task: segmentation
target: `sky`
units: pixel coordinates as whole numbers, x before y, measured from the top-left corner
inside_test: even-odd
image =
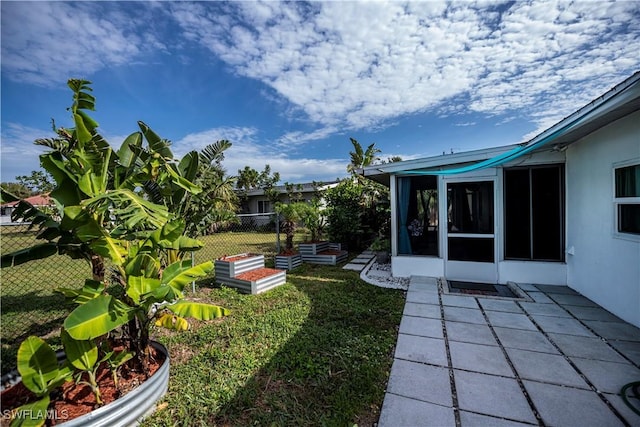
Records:
[[[247,166],[260,171],[268,164],[281,175],[281,184],[333,180],[345,176],[353,137],[364,147],[374,142],[383,160],[398,155],[404,160],[525,142],[640,70],[640,1],[596,1],[438,2],[434,1],[210,2],[157,1],[41,2],[0,1],[1,152],[0,170],[3,183],[40,168],[38,156],[45,150],[33,144],[34,139],[54,136],[51,125],[72,126],[67,108],[71,103],[71,92],[66,85],[68,78],[90,79],[97,102],[92,116],[100,123],[99,132],[117,149],[126,136],[138,130],[137,121],[142,120],[163,138],[170,140],[176,158],[224,138],[233,143],[222,163],[230,176]]]

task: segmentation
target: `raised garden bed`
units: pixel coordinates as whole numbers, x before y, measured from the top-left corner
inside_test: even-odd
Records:
[[[275,267],[279,269],[291,270],[300,266],[303,262],[301,254],[292,254],[290,255],[277,255],[275,258]]]
[[[341,262],[346,260],[348,256],[348,251],[328,249],[313,255],[303,255],[302,257],[303,261],[313,264],[335,265]]]
[[[260,254],[242,253],[244,254],[240,254],[229,256],[225,256],[214,261],[215,269],[215,274],[216,280],[226,278],[232,278],[240,274],[263,267],[265,266],[264,259],[264,255]]]
[[[236,288],[241,292],[253,294],[257,294],[269,290],[286,282],[286,272],[279,269],[275,269],[265,268],[264,259],[264,255],[260,254],[239,254],[221,258],[215,261],[215,281],[221,284]]]
[[[243,293],[258,294],[274,288],[285,283],[286,281],[286,272],[283,270],[267,268],[261,268],[240,274],[233,278],[215,279],[221,284],[236,288]]]
[[[299,243],[299,251],[304,261],[305,256],[315,255],[319,253],[330,249],[330,242],[315,242],[311,243]]]

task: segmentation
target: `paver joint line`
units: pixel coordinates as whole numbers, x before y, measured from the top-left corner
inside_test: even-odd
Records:
[[[627,424],[625,419],[613,405],[587,377],[553,340],[548,334],[532,317],[525,309],[526,316],[530,318],[529,319],[543,335],[547,338],[560,354],[586,383],[596,394],[616,417],[620,419],[623,423]],[[574,316],[571,312],[567,311],[572,318],[577,321],[596,336],[602,339],[600,335],[596,333],[587,326],[579,319]],[[545,295],[549,296],[547,292],[542,291]]]

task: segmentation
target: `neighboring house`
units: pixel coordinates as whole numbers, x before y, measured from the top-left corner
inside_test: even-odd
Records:
[[[274,212],[273,202],[266,196],[263,189],[254,189],[246,192],[246,199],[242,201],[242,214],[261,214]],[[310,201],[316,196],[316,190],[321,191],[336,186],[338,182],[332,182],[328,183],[321,183],[316,187],[314,183],[294,184],[293,193],[300,195],[302,201]],[[283,184],[282,186],[275,186],[274,189],[279,194],[278,201],[285,203],[290,202],[286,188]]]
[[[35,207],[39,208],[48,207],[55,207],[53,200],[46,194],[32,196],[22,200],[28,202]],[[0,223],[3,224],[12,223],[11,215],[19,201],[15,201],[0,205]]]
[[[600,97],[526,143],[415,160],[373,166],[362,169],[364,176],[390,185],[392,232],[392,274],[399,277],[420,275],[475,282],[567,285],[629,322],[640,327],[640,71]]]

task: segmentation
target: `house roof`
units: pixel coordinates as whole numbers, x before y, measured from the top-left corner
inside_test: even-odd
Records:
[[[562,151],[569,145],[597,130],[633,112],[640,110],[640,72],[637,72],[605,93],[525,143],[426,158],[372,166],[362,169],[361,173],[365,176],[388,185],[390,174],[402,173],[451,174],[498,165],[512,160],[526,153],[548,150]],[[456,164],[457,169],[449,169]]]
[[[293,192],[310,193],[314,192],[316,189],[321,190],[337,185],[337,181],[332,182],[310,183],[294,184]],[[260,188],[257,188],[246,191],[246,196],[257,196],[264,195],[264,189]],[[282,185],[273,187],[278,193],[283,194],[287,194],[287,189],[285,185]],[[299,189],[296,187],[300,184],[303,188]]]
[[[37,195],[22,199],[27,202],[34,206],[46,206],[53,205],[53,199],[50,198],[48,193],[44,193],[46,194]],[[0,205],[3,207],[14,207],[21,201],[14,201],[10,202]]]

